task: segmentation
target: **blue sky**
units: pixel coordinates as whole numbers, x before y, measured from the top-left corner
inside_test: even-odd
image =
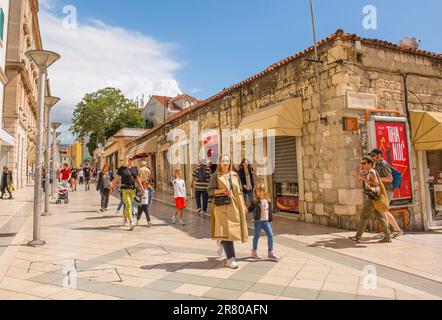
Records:
[[[126,0],[124,8],[119,0],[60,0],[57,4],[58,9],[67,3],[77,6],[79,20],[84,21],[93,18],[110,25],[114,25],[143,33],[161,41],[176,44],[172,54],[176,60],[185,65],[175,73],[182,91],[195,92],[200,97],[207,97],[232,84],[246,78],[273,63],[310,45],[312,41],[308,0],[191,0],[187,1],[171,0],[154,1],[136,0]],[[442,20],[440,16],[442,5],[441,0],[412,1],[386,0],[315,0],[318,38],[326,37],[339,28],[368,37],[384,39],[394,42],[406,36],[415,36],[422,40],[422,48],[432,51],[442,52]],[[368,4],[375,5],[378,11],[378,30],[365,30],[362,26],[363,15],[362,8]]]

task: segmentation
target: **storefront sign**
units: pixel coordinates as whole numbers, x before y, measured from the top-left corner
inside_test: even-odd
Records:
[[[299,199],[298,197],[290,196],[277,196],[277,209],[280,211],[292,213],[299,213]]]
[[[375,121],[375,127],[377,148],[384,152],[384,159],[395,168],[402,173],[402,187],[394,192],[393,200],[403,200],[412,199],[413,196],[412,191],[411,164],[409,154],[409,148],[407,136],[407,127],[405,122]]]

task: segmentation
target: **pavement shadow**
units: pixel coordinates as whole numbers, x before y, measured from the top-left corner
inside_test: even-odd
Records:
[[[320,247],[336,249],[342,249],[355,248],[360,249],[367,248],[367,246],[363,243],[358,244],[353,241],[349,239],[341,238],[337,238],[333,239],[320,241],[318,241],[313,244],[306,246],[309,247],[313,247],[311,248]],[[364,238],[360,241],[362,242],[365,241],[372,240],[372,238],[368,239]]]
[[[95,227],[83,227],[73,228],[70,230],[79,231],[102,231],[117,230],[121,230],[122,225],[109,225],[111,226]]]
[[[164,270],[168,272],[176,272],[180,270],[192,269],[207,270],[218,269],[225,268],[224,261],[222,261],[218,258],[211,258],[213,257],[207,259],[207,261],[188,262],[168,263],[163,263],[143,266],[139,269],[147,270],[151,270],[155,269]]]
[[[92,217],[84,218],[87,220],[100,220],[113,219],[117,217],[116,215],[111,215],[113,216],[104,216]]]

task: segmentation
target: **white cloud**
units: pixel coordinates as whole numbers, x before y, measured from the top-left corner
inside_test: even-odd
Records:
[[[152,38],[135,31],[131,31],[118,27],[107,25],[101,21],[91,20],[84,24],[77,23],[77,30],[63,28],[63,17],[59,17],[51,11],[54,4],[53,0],[41,1],[43,9],[40,16],[42,37],[44,49],[59,52],[62,58],[48,70],[51,83],[52,94],[63,99],[53,110],[53,120],[67,124],[71,122],[72,114],[75,106],[85,94],[109,86],[120,88],[130,98],[134,98],[142,93],[174,96],[181,93],[178,83],[174,76],[174,72],[182,66],[170,56],[170,52],[175,49],[174,45],[160,42]],[[62,142],[71,142],[72,137],[67,131],[68,126],[63,126],[65,133],[61,136]]]

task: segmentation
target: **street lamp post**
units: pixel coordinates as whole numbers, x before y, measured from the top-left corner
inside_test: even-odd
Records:
[[[55,198],[55,194],[56,182],[57,181],[56,176],[57,161],[56,160],[56,150],[58,149],[57,142],[57,131],[56,131],[61,125],[61,123],[52,123],[51,126],[53,130],[53,136],[52,141],[53,139],[52,148],[52,171],[51,169],[52,175],[52,182],[53,180],[51,191],[52,198]]]
[[[44,109],[47,69],[50,66],[60,58],[58,54],[53,52],[41,50],[33,50],[25,53],[26,57],[33,61],[39,70],[38,94],[37,113],[36,151],[36,171],[34,187],[34,207],[33,240],[27,244],[31,246],[40,246],[45,244],[45,241],[41,240],[41,188],[40,183],[42,179],[42,156],[43,142],[42,135],[43,129]]]
[[[56,105],[61,99],[57,97],[47,96],[45,99],[46,111],[47,115],[46,119],[47,119],[46,141],[47,151],[46,149],[45,166],[46,170],[45,181],[45,209],[42,215],[46,216],[50,215],[49,211],[50,211],[49,201],[50,185],[51,170],[50,169],[50,140],[51,118],[51,111],[52,107]]]

